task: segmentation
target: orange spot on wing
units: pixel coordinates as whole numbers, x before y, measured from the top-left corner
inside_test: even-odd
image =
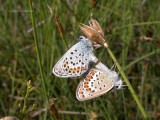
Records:
[[[80,90],[79,94],[83,94],[82,90],[81,92]]]
[[[70,70],[68,65],[66,68],[66,71],[69,71]]]
[[[90,91],[90,88],[87,88],[87,91]]]
[[[75,71],[73,69],[69,69],[69,66],[66,67],[67,71],[71,71],[69,72]]]
[[[69,71],[73,71],[74,73],[79,71],[80,73],[81,69],[79,68],[76,69],[76,68],[72,69],[69,69]],[[68,69],[68,68],[67,67],[67,69]]]
[[[93,76],[95,73],[95,71],[92,71],[91,75]]]
[[[87,81],[90,81],[90,78],[87,78]]]
[[[89,80],[93,77],[91,76],[94,75],[94,72],[93,72],[87,76],[89,77],[85,79],[87,80],[85,81],[91,81]]]
[[[72,71],[77,72],[77,70],[75,69]]]
[[[85,80],[84,84],[88,84],[87,80],[86,82]]]
[[[86,67],[82,67],[83,70],[86,70]]]
[[[85,88],[88,88],[88,85],[85,85]]]
[[[78,67],[77,71],[81,71],[80,67],[79,69]]]
[[[68,64],[68,62],[66,62],[65,65],[66,67]]]

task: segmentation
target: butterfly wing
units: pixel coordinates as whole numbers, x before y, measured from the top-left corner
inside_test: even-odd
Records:
[[[91,69],[87,75],[79,84],[76,91],[76,96],[79,101],[87,100],[90,99],[100,96],[104,94],[113,88],[114,84],[112,80],[112,79],[109,78],[107,74],[106,74],[102,71],[98,69]]]
[[[53,68],[53,74],[57,76],[58,77],[66,78],[69,77],[78,77],[80,76],[88,70],[89,62],[93,61],[91,59],[91,55],[93,55],[92,50],[93,52],[93,50],[92,46],[89,45],[91,44],[83,41],[80,41],[76,44],[66,52]]]
[[[118,73],[115,71],[113,71],[100,62],[95,66],[95,67],[100,70],[101,70],[106,74],[107,74],[109,78],[113,81],[114,85],[114,86],[117,90],[121,89],[121,88],[123,85],[122,86],[123,82],[118,76]]]

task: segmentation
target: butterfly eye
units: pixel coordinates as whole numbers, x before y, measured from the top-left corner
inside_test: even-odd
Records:
[[[120,87],[118,86],[113,86],[116,88],[114,89],[118,89]]]
[[[81,40],[85,38],[83,36],[78,36],[80,37],[77,39]]]

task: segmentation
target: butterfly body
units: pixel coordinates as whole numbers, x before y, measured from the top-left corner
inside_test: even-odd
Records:
[[[80,41],[67,51],[57,63],[54,67],[52,71],[55,76],[64,78],[73,77],[78,77],[85,73],[88,69],[90,61],[91,62],[96,62],[99,60],[94,56],[93,51],[93,49],[92,44],[90,40],[82,36],[80,36],[79,39]]]

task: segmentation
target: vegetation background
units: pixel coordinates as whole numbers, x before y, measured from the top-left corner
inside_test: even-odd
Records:
[[[73,0],[57,0],[51,1],[47,0],[39,1],[32,0],[33,11],[30,9],[28,0],[23,1],[15,0],[1,0],[0,3],[0,84],[0,118],[7,116],[17,116],[21,119],[37,119],[42,120],[46,119],[75,120],[83,119],[116,120],[133,119],[135,120],[144,119],[136,103],[127,87],[123,87],[120,91],[113,90],[102,96],[94,99],[83,102],[79,102],[76,98],[75,94],[76,88],[81,79],[62,79],[52,75],[52,69],[55,64],[67,50],[59,31],[48,9],[47,4],[52,8],[53,12],[58,18],[63,27],[64,39],[69,47],[70,47],[79,41],[77,41],[78,36],[82,34],[79,27],[80,22],[87,24],[90,18],[90,14],[93,13],[95,20],[96,18],[104,30],[107,41],[126,74],[146,111],[149,119],[160,119],[160,52],[160,32],[160,0]],[[95,51],[96,56],[106,65],[110,68],[114,63],[104,47]],[[36,30],[39,50],[40,60],[42,67],[41,71],[38,61],[31,17],[31,12],[34,13],[34,18],[36,26]],[[48,100],[55,97],[57,99],[52,107],[52,112],[46,109],[50,107]],[[47,94],[45,94],[42,79],[46,82],[45,83]],[[31,84],[27,83],[31,79]]]

